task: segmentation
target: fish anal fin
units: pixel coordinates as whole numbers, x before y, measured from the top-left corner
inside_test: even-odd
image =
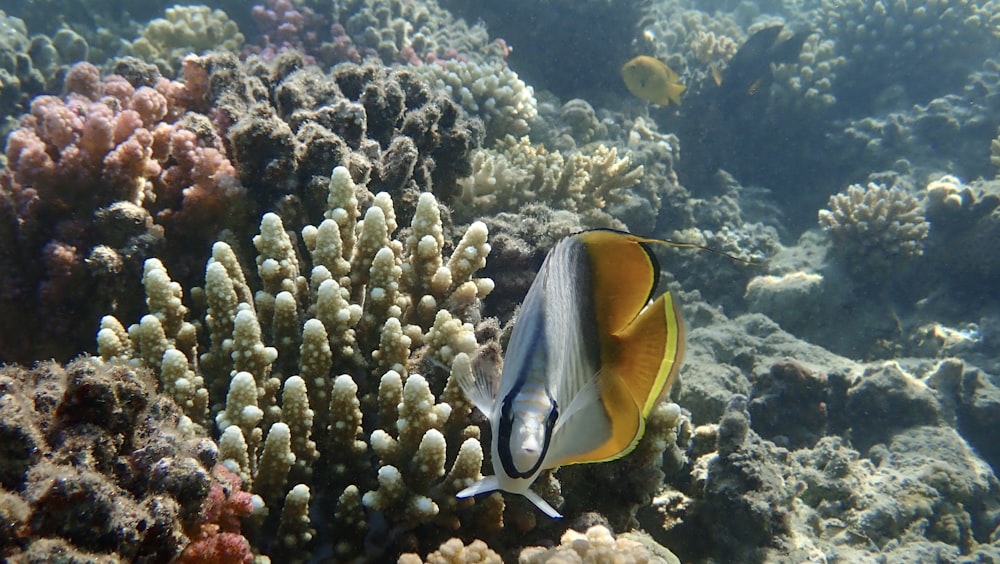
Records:
[[[683,327],[677,307],[670,294],[665,293],[652,303],[623,330],[614,336],[617,348],[613,363],[615,375],[623,384],[639,409],[643,417],[647,416],[668,391],[680,367],[684,346]]]
[[[623,381],[612,372],[602,372],[599,381],[600,407],[595,407],[602,412],[600,416],[594,413],[580,413],[578,417],[585,417],[583,421],[578,421],[573,429],[564,429],[557,437],[559,442],[552,445],[553,453],[551,461],[546,459],[546,467],[552,468],[564,465],[605,462],[622,457],[633,449],[644,430],[644,420],[629,390]],[[589,444],[591,437],[605,437],[597,444]],[[583,433],[575,437],[567,436],[571,432]],[[589,448],[579,448],[585,445]]]

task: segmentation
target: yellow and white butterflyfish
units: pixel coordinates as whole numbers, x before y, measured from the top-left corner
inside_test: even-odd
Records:
[[[613,230],[595,230],[575,234],[560,241],[548,254],[524,300],[507,348],[498,384],[495,373],[480,366],[462,386],[467,395],[489,419],[492,432],[492,459],[495,472],[457,494],[462,498],[498,490],[523,495],[551,518],[562,517],[556,510],[529,488],[542,471],[569,464],[601,462],[617,459],[631,451],[644,433],[645,419],[668,390],[679,369],[684,345],[683,329],[678,309],[669,292],[650,302],[657,285],[660,266],[647,243],[668,243]]]

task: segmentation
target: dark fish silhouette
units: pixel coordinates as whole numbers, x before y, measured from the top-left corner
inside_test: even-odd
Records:
[[[682,183],[696,189],[708,184],[712,175],[722,167],[739,176],[738,170],[731,170],[733,161],[753,159],[747,155],[759,147],[762,131],[768,131],[771,137],[764,136],[763,143],[774,136],[769,125],[761,118],[766,114],[768,99],[766,94],[774,79],[771,65],[796,62],[804,43],[812,32],[807,30],[796,32],[786,39],[781,39],[782,24],[763,28],[748,38],[721,72],[716,69],[693,87],[685,98],[685,110],[679,118],[677,130],[684,156],[678,165]]]

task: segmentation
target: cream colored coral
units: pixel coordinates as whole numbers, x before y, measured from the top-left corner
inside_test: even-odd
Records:
[[[413,69],[430,83],[432,89],[445,92],[468,112],[482,118],[486,125],[488,138],[495,139],[507,134],[518,136],[527,134],[538,113],[538,104],[532,87],[525,84],[511,68],[501,62],[478,63],[471,61],[448,60],[434,65],[424,65]]]
[[[119,320],[113,316],[108,315],[101,318],[100,329],[97,336],[98,352],[102,359],[106,361],[117,359],[128,359],[133,355],[132,343],[127,332]]]
[[[142,280],[147,298],[146,301],[149,312],[160,320],[166,335],[175,335],[179,332],[188,310],[182,303],[182,288],[179,284],[171,280],[162,262],[154,258],[145,260]]]
[[[263,411],[258,407],[257,398],[257,387],[253,375],[248,372],[237,372],[230,382],[229,390],[226,400],[226,408],[216,416],[216,424],[222,430],[234,425],[241,429],[245,437],[250,436],[263,417]]]
[[[928,215],[938,214],[957,211],[974,201],[975,197],[970,188],[964,185],[960,179],[952,175],[945,175],[928,183],[926,188]]]
[[[310,407],[306,383],[304,379],[299,376],[292,376],[283,383],[281,415],[283,421],[287,421],[290,429],[291,450],[295,455],[295,467],[299,474],[307,476],[312,473],[312,464],[319,456],[315,442],[311,439],[314,416],[314,412]]]
[[[353,251],[355,239],[355,230],[357,219],[360,215],[357,198],[355,194],[356,186],[347,168],[339,165],[333,169],[328,186],[328,193],[326,218],[334,220],[338,225],[342,243],[341,248],[344,259],[348,259]]]
[[[231,471],[237,473],[248,488],[251,486],[252,474],[249,452],[249,446],[239,426],[231,425],[224,429],[218,441],[219,445],[219,453],[218,458],[221,463],[227,465]]]
[[[337,452],[337,460],[363,455],[367,450],[367,443],[362,439],[363,433],[363,416],[357,396],[358,386],[349,375],[340,375],[335,380],[332,388],[329,409],[330,416],[329,445],[325,451],[332,454]],[[336,462],[331,470],[341,478],[345,477],[349,468],[345,465]]]
[[[434,197],[425,194],[407,232],[421,234],[409,250],[397,234],[395,213],[388,195],[365,197],[373,205],[360,210],[357,195],[365,189],[352,181],[346,169],[338,168],[332,173],[326,222],[303,229],[301,239],[286,230],[277,214],[264,215],[254,242],[258,279],[249,283],[232,246],[216,243],[205,271],[205,287],[190,292],[207,312],[200,324],[181,320],[177,335],[167,335],[159,318],[150,314],[127,331],[110,316],[102,324],[98,342],[105,361],[158,367],[167,358],[166,380],[173,383],[172,395],[188,405],[203,398],[184,396],[190,388],[211,392],[211,416],[220,430],[220,458],[245,480],[246,487],[266,497],[273,516],[289,498],[287,488],[298,483],[311,488],[310,463],[318,458],[325,466],[324,484],[332,489],[327,499],[340,500],[333,516],[339,529],[363,537],[366,520],[362,493],[368,493],[370,507],[387,505],[392,525],[437,522],[460,526],[465,514],[497,526],[503,517],[496,503],[454,499],[454,491],[437,485],[448,470],[463,484],[477,474],[482,452],[477,440],[464,446],[456,468],[447,467],[448,437],[472,437],[460,432],[468,421],[451,418],[452,408],[435,396],[424,377],[407,374],[418,358],[432,358],[448,367],[463,352],[466,359],[477,345],[472,325],[464,321],[493,286],[491,281],[473,277],[490,250],[484,225],[473,224],[448,258],[440,256],[446,245],[440,210]],[[172,301],[166,271],[151,276],[151,304]],[[207,328],[207,346],[197,361],[178,345],[198,342],[196,328]],[[337,549],[349,555],[364,548],[346,537]],[[426,272],[419,293],[403,273]],[[368,276],[353,276],[356,269],[367,269]],[[252,295],[251,283],[265,288]],[[433,254],[419,248],[425,239]],[[373,409],[378,395],[378,414],[362,411]]]
[[[464,192],[456,205],[460,214],[472,215],[515,210],[526,203],[543,202],[552,207],[580,212],[603,209],[611,203],[620,201],[628,197],[626,189],[640,182],[644,171],[643,167],[634,165],[629,155],[619,156],[617,149],[601,145],[570,153],[550,152],[543,147],[532,145],[529,138],[507,136],[496,143],[493,149],[480,149],[473,157],[473,175],[458,181]]]
[[[591,526],[584,534],[569,528],[562,536],[560,545],[554,548],[530,547],[522,550],[517,561],[521,564],[536,564],[551,563],[566,564],[602,562],[613,562],[617,564],[670,564],[669,560],[654,554],[640,542],[628,538],[616,537],[610,530],[601,525]]]
[[[292,442],[291,431],[286,423],[279,422],[271,425],[265,438],[262,451],[258,460],[254,491],[259,493],[267,500],[283,495],[285,483],[289,472],[296,459],[295,455],[292,451]]]
[[[866,187],[851,185],[846,192],[829,197],[828,209],[819,210],[819,224],[834,242],[833,253],[847,262],[851,268],[885,268],[898,260],[921,255],[923,251],[923,241],[929,232],[929,225],[925,220],[919,202],[899,188],[870,183]]]
[[[149,22],[143,30],[141,36],[129,47],[133,55],[158,65],[165,70],[179,71],[181,60],[190,53],[200,54],[210,50],[225,50],[237,53],[243,46],[244,38],[235,22],[231,20],[222,10],[213,10],[207,6],[176,6],[165,10],[165,18],[158,18]]]
[[[191,369],[189,361],[183,352],[171,347],[164,351],[161,363],[160,379],[164,393],[170,396],[193,422],[203,426],[207,424],[209,412],[209,392],[204,386],[204,378]]]
[[[297,559],[306,559],[309,553],[306,547],[315,535],[315,530],[312,526],[309,514],[310,490],[305,484],[297,484],[286,495],[282,510],[276,539],[283,547],[283,556],[287,557],[292,556]]]
[[[450,564],[502,564],[502,558],[487,545],[484,541],[477,539],[467,545],[457,538],[452,538],[441,544],[437,550],[429,554],[424,562],[418,555],[411,553],[405,554],[400,557],[398,564]]]

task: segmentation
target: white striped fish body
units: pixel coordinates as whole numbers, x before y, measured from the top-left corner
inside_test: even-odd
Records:
[[[618,284],[609,283],[607,253],[611,251],[633,251],[641,246],[638,238],[612,231],[591,231],[560,240],[546,258],[521,307],[508,347],[497,388],[489,371],[476,370],[474,380],[462,383],[464,391],[491,422],[491,451],[495,473],[457,494],[461,497],[498,490],[524,495],[549,516],[559,517],[559,513],[529,488],[541,472],[565,464],[602,461],[619,457],[633,448],[644,427],[646,397],[638,397],[615,370],[620,352],[633,350],[625,346],[640,339],[630,335],[627,342],[614,335],[605,335],[609,320],[619,322],[623,316],[614,307],[638,310],[623,314],[632,323],[655,286],[655,260],[645,247],[640,253],[624,252],[625,267],[640,260],[638,271],[651,279]],[[678,350],[657,343],[637,343],[643,347],[640,356],[654,355],[654,367],[642,369],[644,381],[659,381],[658,395],[669,376],[658,374],[665,368],[660,360],[668,352],[672,355],[666,369],[669,373]],[[666,325],[664,311],[677,314],[668,298],[668,308],[658,310],[654,325]],[[635,297],[636,288],[642,288],[643,295]],[[667,331],[646,331],[654,336]],[[648,386],[640,384],[638,396]]]

